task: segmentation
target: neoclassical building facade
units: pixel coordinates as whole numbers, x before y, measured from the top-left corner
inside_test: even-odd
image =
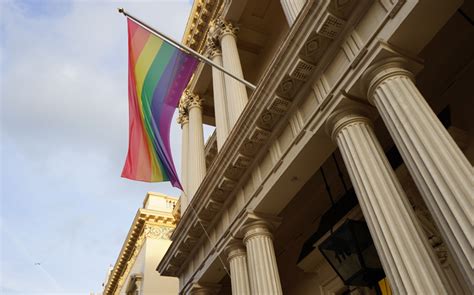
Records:
[[[178,281],[176,278],[160,276],[160,274],[155,271],[156,265],[164,255],[168,248],[171,242],[170,237],[176,225],[176,221],[172,214],[172,212],[177,202],[176,198],[171,197],[158,193],[148,192],[143,203],[143,207],[138,209],[132,224],[115,263],[108,271],[103,287],[102,295],[137,295],[144,294],[165,295],[176,294],[178,291]]]
[[[471,89],[474,78],[474,5],[471,1],[451,0],[194,0],[183,42],[233,73],[255,85],[255,90],[214,68],[199,66],[180,102],[178,123],[182,125],[182,180],[185,192],[175,210],[180,219],[171,237],[172,243],[156,269],[161,275],[179,278],[179,294],[432,294],[469,294],[473,292],[473,213],[474,97]],[[203,136],[203,124],[216,126],[214,134],[205,142]],[[365,274],[349,277],[358,268],[371,270]]]

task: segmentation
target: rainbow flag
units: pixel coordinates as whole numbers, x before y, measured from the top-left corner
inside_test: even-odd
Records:
[[[122,177],[149,182],[155,182],[170,181],[174,187],[182,188],[173,161],[170,146],[170,127],[173,115],[180,98],[192,75],[198,63],[196,58],[172,46],[128,18],[129,71],[129,148],[125,164],[122,173]]]

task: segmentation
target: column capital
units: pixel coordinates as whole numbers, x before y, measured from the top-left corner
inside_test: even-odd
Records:
[[[188,107],[189,99],[185,94],[184,92],[180,99],[178,107],[178,114],[177,123],[181,125],[182,127],[185,123],[186,125],[189,121]]]
[[[235,39],[239,29],[239,28],[229,21],[226,20],[221,17],[214,20],[211,26],[211,31],[213,35],[214,33],[216,37],[217,35],[219,40],[220,40],[226,35],[232,35]]]
[[[244,226],[243,226],[242,230],[244,234],[243,242],[246,244],[248,240],[252,238],[252,237],[261,236],[267,236],[273,239],[273,236],[271,232],[271,224],[268,222],[264,220],[258,220],[250,223]]]
[[[237,240],[230,243],[230,244],[226,246],[225,251],[225,252],[227,256],[227,260],[230,262],[233,258],[238,257],[245,256],[246,258],[247,252],[246,254],[246,249],[244,245],[242,240]]]
[[[198,107],[202,109],[202,107],[204,100],[198,95],[193,93],[188,90],[186,90],[184,95],[185,95],[187,99],[186,102],[188,111],[195,107]]]
[[[205,51],[205,55],[212,59],[217,56],[222,56],[222,52],[220,47],[218,39],[214,38],[214,37],[209,35],[207,39]]]
[[[406,58],[402,57],[391,57],[379,61],[367,68],[362,76],[362,82],[363,92],[367,94],[367,98],[370,103],[373,104],[373,94],[375,89],[384,81],[392,77],[397,76],[406,76],[413,80],[414,80],[414,74],[413,74],[415,63]],[[418,67],[420,66],[418,63]]]
[[[368,107],[360,104],[350,104],[344,105],[337,108],[333,112],[326,121],[326,131],[331,137],[334,142],[338,134],[342,129],[350,125],[363,123],[364,124],[372,125],[372,122],[370,118],[370,111]]]
[[[189,117],[187,113],[179,111],[177,121],[177,123],[181,125],[182,126],[188,123],[189,123]]]

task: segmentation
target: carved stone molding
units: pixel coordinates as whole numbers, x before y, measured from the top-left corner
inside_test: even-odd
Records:
[[[169,227],[160,226],[146,225],[144,231],[144,235],[146,238],[157,239],[165,239],[170,240],[171,235],[174,229],[175,228]]]
[[[205,39],[210,20],[215,18],[222,4],[223,0],[195,0],[188,22],[183,39],[183,43],[198,51],[202,50],[205,44]]]
[[[282,97],[286,99],[293,100],[294,97],[298,89],[300,84],[296,79],[292,78],[289,76],[287,76],[280,82],[277,90],[277,94]]]
[[[189,98],[186,92],[186,90],[181,97],[179,101],[178,110],[179,115],[178,113],[177,123],[183,125],[189,122],[189,111],[188,106],[189,102]]]
[[[177,119],[177,123],[181,125],[183,125],[189,123],[189,117],[187,113],[179,111]]]
[[[203,107],[204,99],[200,96],[191,92],[188,89],[187,91],[186,89],[185,94],[188,100],[187,101],[187,106],[188,110],[193,109],[191,108],[197,107],[201,108]]]
[[[217,39],[211,36],[208,36],[206,43],[205,55],[212,59],[217,56],[221,56],[222,54],[222,52],[219,43]]]
[[[306,41],[300,52],[299,56],[304,60],[314,65],[318,64],[318,62],[329,46],[332,40],[317,33],[313,32]]]
[[[215,29],[215,35],[216,33],[218,37],[219,35],[219,41],[223,36],[227,35],[231,35],[235,38],[236,37],[239,30],[234,24],[222,18],[217,18],[214,23]]]
[[[331,1],[325,0],[312,2],[303,12],[302,21],[294,24],[302,28],[292,29],[279,50],[277,55],[267,69],[248,102],[246,109],[241,115],[227,141],[218,154],[215,161],[208,169],[207,174],[192,201],[197,214],[184,214],[178,228],[173,235],[173,243],[158,268],[167,275],[176,276],[189,269],[187,262],[193,260],[194,269],[201,263],[194,257],[189,256],[183,265],[175,265],[175,272],[171,273],[167,272],[167,266],[174,263],[171,259],[172,255],[186,244],[196,249],[203,239],[199,239],[194,242],[186,242],[188,237],[200,238],[203,231],[197,227],[197,220],[204,217],[209,218],[209,214],[212,210],[208,203],[212,200],[219,202],[228,202],[227,199],[236,195],[237,179],[240,183],[242,177],[235,179],[230,178],[230,174],[237,175],[252,166],[257,156],[267,144],[276,127],[288,117],[291,104],[298,98],[297,93],[303,88],[305,81],[291,77],[289,72],[297,61],[296,57],[311,34],[308,32],[314,32],[323,21],[323,17]],[[351,11],[358,11],[345,20],[344,25],[354,24],[355,19],[363,12],[366,7],[362,5]],[[228,34],[236,34],[235,28],[222,25],[216,20],[216,31],[228,30]],[[204,226],[208,232],[222,211],[222,207]],[[320,57],[329,60],[337,53],[326,50]],[[315,68],[303,74],[313,75],[325,62],[318,62]],[[322,40],[339,44],[343,41],[338,34],[333,40],[326,39]],[[307,50],[309,54],[314,54],[312,46],[316,44],[309,44]],[[243,164],[239,164],[238,158],[244,159]],[[258,187],[254,194],[258,194]],[[200,211],[207,211],[201,215]]]

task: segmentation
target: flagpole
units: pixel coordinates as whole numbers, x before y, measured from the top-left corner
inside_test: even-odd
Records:
[[[206,57],[197,52],[191,48],[181,44],[170,37],[151,27],[151,26],[140,20],[124,10],[123,8],[118,8],[118,12],[131,19],[136,23],[145,29],[163,39],[170,44],[175,47],[183,51],[196,57],[198,60],[218,69],[224,73],[237,80],[252,90],[256,90],[256,86],[245,80],[234,75],[221,66],[216,64]]]

